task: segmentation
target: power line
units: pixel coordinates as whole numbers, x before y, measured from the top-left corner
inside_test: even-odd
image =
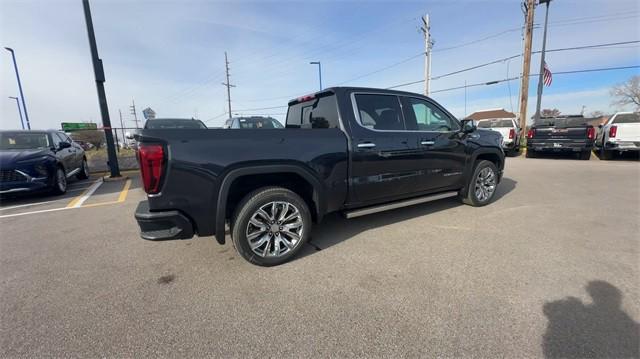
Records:
[[[283,108],[287,108],[289,106],[285,105],[284,106],[280,106],[266,107],[261,108],[243,109],[237,109],[233,111],[235,112],[241,112],[254,111],[267,110]]]
[[[434,80],[477,69],[483,67],[502,62],[522,56],[521,54],[518,54],[478,65],[458,70],[452,72],[437,76],[431,78]],[[635,40],[633,41],[629,41],[610,43],[591,45],[572,47],[546,50],[546,52],[554,52],[576,50],[595,48],[638,43],[640,43],[640,40]],[[542,51],[535,51],[531,53],[539,53]]]
[[[209,119],[205,120],[205,122],[208,122],[219,118],[226,115],[227,113],[226,111],[221,114],[213,117]]]
[[[583,73],[605,71],[622,70],[627,69],[640,68],[640,65],[633,65],[629,66],[610,67],[604,68],[586,69],[566,71],[554,72],[553,75],[559,75],[579,73]],[[465,88],[481,86],[498,84],[504,82],[516,80],[520,79],[522,77],[518,76],[504,79],[491,81],[472,84],[470,85],[453,87],[434,91],[432,93],[446,92]],[[529,74],[529,77],[539,76],[539,74]]]
[[[425,52],[420,52],[422,53],[417,54],[405,59],[371,72],[366,73],[345,81],[336,84],[336,87],[337,86],[369,76],[389,69],[400,65],[410,61],[416,58],[424,56]]]

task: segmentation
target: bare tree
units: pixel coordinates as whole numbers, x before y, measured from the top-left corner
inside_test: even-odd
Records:
[[[544,117],[556,117],[560,115],[561,113],[558,109],[554,108],[555,109],[543,109],[541,112],[541,116]]]
[[[614,98],[612,105],[620,107],[623,107],[628,105],[632,105],[636,111],[640,111],[640,76],[636,75],[629,78],[626,82],[615,85],[610,91],[610,95]]]

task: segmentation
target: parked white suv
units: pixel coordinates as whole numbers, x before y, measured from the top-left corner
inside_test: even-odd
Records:
[[[595,142],[595,150],[599,152],[600,159],[607,160],[611,159],[614,153],[619,153],[629,151],[640,151],[640,113],[635,112],[618,112],[609,119],[604,125],[600,125]]]
[[[491,130],[501,133],[503,139],[502,146],[505,154],[513,156],[517,154],[520,150],[520,138],[519,134],[520,130],[515,119],[507,118],[500,118],[496,119],[491,119],[479,120],[477,123],[477,127]]]

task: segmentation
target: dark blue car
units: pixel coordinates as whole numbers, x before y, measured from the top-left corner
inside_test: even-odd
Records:
[[[74,175],[79,179],[85,179],[89,177],[89,172],[84,151],[81,146],[73,142],[64,132],[54,131],[0,131],[0,194],[3,195],[45,190],[60,194],[65,193],[67,189],[67,180]]]

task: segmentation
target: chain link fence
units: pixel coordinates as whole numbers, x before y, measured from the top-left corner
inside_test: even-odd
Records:
[[[109,170],[105,134],[103,129],[85,129],[67,133],[72,139],[83,147],[85,151],[85,155],[91,172],[103,172]],[[137,144],[135,140],[127,138],[128,134],[132,134],[139,129],[135,128],[130,128],[112,127],[112,131],[120,170],[129,170],[138,168],[138,163],[136,157]]]

